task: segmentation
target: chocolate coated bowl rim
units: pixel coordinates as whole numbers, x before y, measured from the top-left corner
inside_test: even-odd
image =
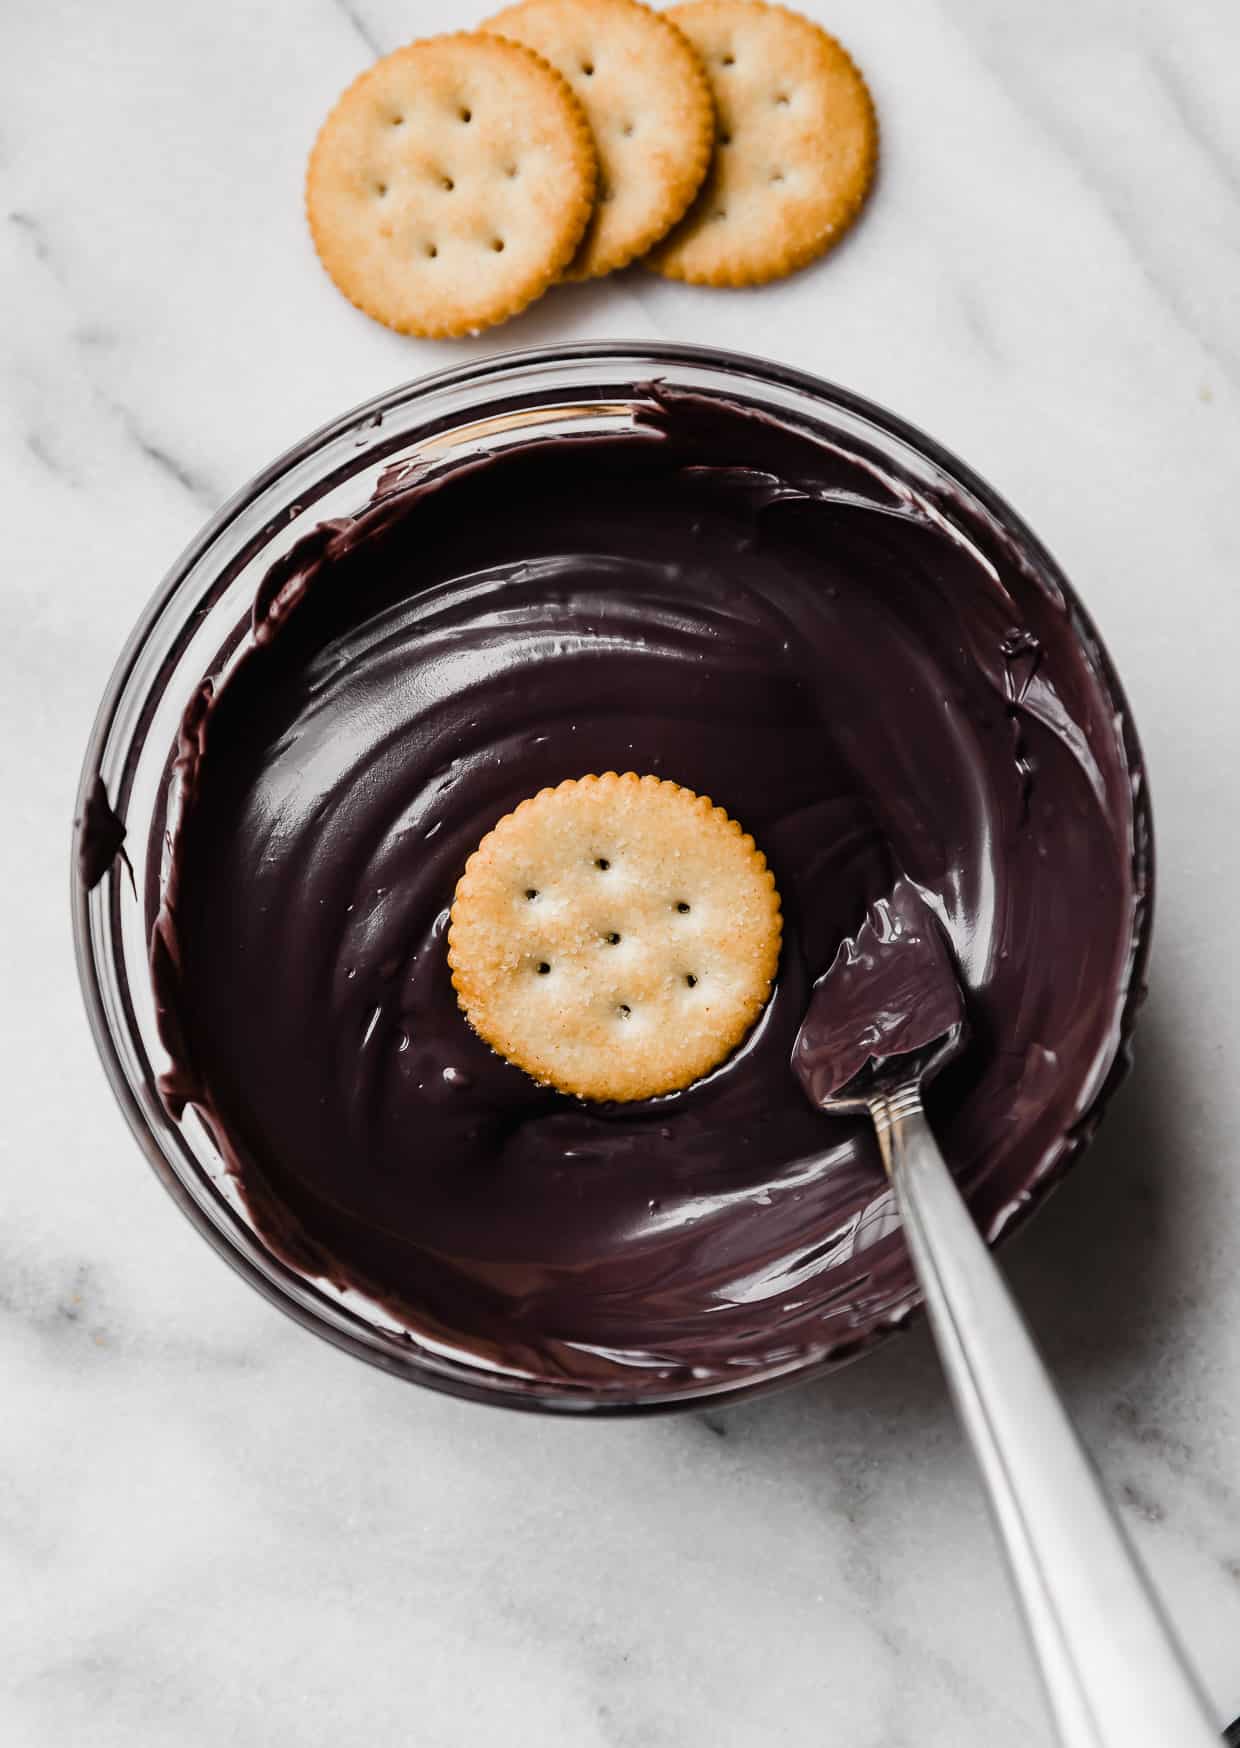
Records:
[[[436,1359],[345,1310],[271,1255],[233,1212],[206,1185],[191,1189],[202,1178],[191,1153],[158,1101],[148,1063],[139,1090],[122,1057],[122,1043],[142,1059],[125,973],[114,952],[106,960],[116,988],[105,977],[99,958],[119,932],[120,874],[115,870],[91,893],[78,873],[88,793],[115,753],[111,745],[120,709],[139,661],[198,563],[267,491],[348,434],[380,429],[388,415],[454,389],[475,392],[456,422],[485,409],[487,390],[537,390],[539,374],[552,368],[599,364],[601,374],[622,369],[630,396],[663,369],[709,372],[730,378],[729,391],[744,400],[745,386],[782,390],[804,398],[823,414],[836,413],[863,422],[963,488],[997,522],[1044,583],[1062,592],[1075,636],[1085,647],[1116,715],[1132,782],[1132,868],[1137,899],[1129,940],[1128,976],[1114,1021],[1114,1056],[1094,1095],[1051,1161],[986,1238],[995,1245],[1041,1204],[1094,1134],[1109,1101],[1128,1071],[1152,933],[1153,837],[1146,769],[1124,689],[1089,614],[1048,550],[1001,496],[954,455],[912,425],[865,398],[808,373],[750,355],[668,342],[602,342],[519,350],[433,373],[372,398],[316,430],[250,479],[212,516],[167,572],[127,641],[104,692],[88,742],[75,809],[71,870],[71,900],[76,966],[92,1032],[109,1084],[136,1139],[165,1187],[213,1248],[263,1296],[308,1330],[388,1372],[459,1397],[532,1410],[612,1415],[650,1413],[717,1403],[817,1377],[864,1352],[909,1320],[906,1314],[855,1339],[765,1370],[757,1377],[670,1388],[665,1395],[597,1398],[549,1387],[516,1390],[460,1363]],[[144,708],[124,732],[121,787],[111,798],[123,818],[133,745],[150,723]],[[425,441],[440,428],[430,424],[402,432],[392,450]],[[179,618],[182,632],[196,605],[188,596]],[[531,392],[522,405],[557,404]],[[269,540],[276,524],[268,521],[261,538]]]

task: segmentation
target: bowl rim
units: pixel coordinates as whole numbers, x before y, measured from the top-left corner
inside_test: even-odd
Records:
[[[522,1411],[594,1418],[646,1415],[705,1408],[814,1380],[868,1351],[921,1315],[920,1292],[907,1313],[821,1355],[789,1362],[754,1379],[726,1380],[672,1393],[590,1400],[551,1393],[501,1391],[428,1366],[416,1349],[391,1352],[324,1318],[256,1266],[203,1211],[171,1168],[127,1077],[106,1010],[94,955],[88,888],[78,874],[80,843],[88,799],[132,672],[152,632],[190,571],[253,502],[299,465],[351,430],[382,422],[387,412],[440,392],[501,382],[542,366],[599,363],[653,365],[695,366],[783,388],[866,421],[956,481],[984,508],[1058,589],[1114,708],[1131,781],[1132,815],[1131,861],[1135,895],[1126,981],[1114,1022],[1115,1051],[1108,1069],[1050,1163],[996,1229],[984,1233],[988,1246],[1000,1243],[1040,1208],[1091,1139],[1130,1067],[1136,1016],[1145,996],[1155,897],[1155,847],[1147,768],[1126,690],[1089,611],[1050,551],[1008,501],[957,455],[908,420],[829,379],[755,354],[673,341],[602,341],[512,349],[408,379],[323,423],[251,476],[212,514],[169,566],[139,615],[112,668],[88,735],[74,808],[70,865],[70,894],[74,957],[89,1025],[109,1086],[136,1140],[163,1186],[216,1252],[269,1302],[322,1340],[401,1379],[463,1399]]]

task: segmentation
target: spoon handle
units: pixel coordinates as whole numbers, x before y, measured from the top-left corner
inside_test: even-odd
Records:
[[[911,1084],[870,1105],[947,1379],[978,1462],[1063,1748],[1219,1748],[1206,1703],[1051,1381],[1025,1324],[957,1189],[924,1116],[917,1087]]]

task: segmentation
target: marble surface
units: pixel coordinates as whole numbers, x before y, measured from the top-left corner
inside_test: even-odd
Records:
[[[373,326],[343,303],[314,263],[300,212],[302,163],[320,115],[375,51],[476,17],[471,7],[392,0],[221,0],[211,6],[44,0],[6,10],[0,33],[0,490],[6,538],[0,589],[0,854],[11,922],[0,935],[0,1380],[0,1739],[13,1748],[397,1744],[631,1748],[847,1743],[852,1748],[1025,1748],[1050,1738],[974,1478],[921,1328],[827,1383],[723,1414],[589,1427],[501,1415],[416,1392],[335,1353],[271,1311],[210,1253],[153,1180],[112,1104],[87,1036],[70,959],[66,856],[77,765],[99,693],[130,625],[170,559],[227,492],[305,430],[369,394],[452,360],[564,338],[663,336],[762,351],[845,382],[929,428],[1009,494],[1077,580],[1125,675],[1147,746],[1160,839],[1160,908],[1139,1068],[1089,1158],[1004,1257],[1088,1441],[1225,1717],[1240,1712],[1240,1003],[1240,910],[1226,898],[1240,852],[1237,456],[1240,452],[1240,115],[1234,100],[1240,23],[1233,0],[822,0],[808,8],[839,32],[870,77],[884,122],[882,179],[868,217],[831,260],[763,293],[709,293],[632,276],[552,295],[512,327],[461,344],[410,343]]]

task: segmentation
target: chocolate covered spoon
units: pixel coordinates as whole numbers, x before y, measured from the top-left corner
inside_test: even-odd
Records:
[[[1219,1739],[1204,1698],[1062,1405],[1020,1314],[950,1175],[922,1110],[921,1087],[962,1048],[968,1022],[948,943],[916,886],[901,878],[820,980],[794,1048],[793,1066],[812,1104],[826,1113],[870,1114],[949,1385],[977,1460],[1063,1748],[1214,1748]]]

